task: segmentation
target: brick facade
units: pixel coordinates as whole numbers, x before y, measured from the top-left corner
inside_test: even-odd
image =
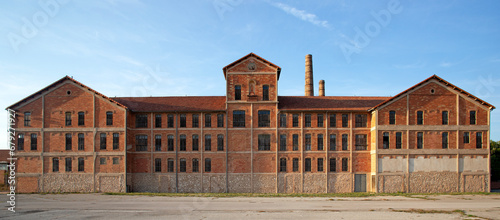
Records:
[[[223,68],[227,91],[225,96],[189,97],[127,97],[109,98],[67,76],[8,108],[16,111],[16,133],[24,135],[24,141],[14,140],[18,150],[18,188],[20,192],[106,192],[110,191],[189,192],[319,193],[366,191],[375,192],[440,192],[489,191],[489,114],[494,107],[436,76],[432,77],[393,97],[278,96],[278,84],[281,68],[252,53]]]

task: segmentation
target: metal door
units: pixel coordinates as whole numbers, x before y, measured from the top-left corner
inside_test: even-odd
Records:
[[[355,174],[355,192],[366,192],[366,174]]]

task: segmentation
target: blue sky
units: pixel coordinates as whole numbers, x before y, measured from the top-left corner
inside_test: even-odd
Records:
[[[3,1],[0,10],[0,106],[6,107],[67,75],[110,97],[125,96],[225,95],[222,67],[252,52],[282,67],[279,89],[279,95],[304,95],[304,55],[313,54],[315,90],[320,79],[326,80],[326,96],[392,96],[435,74],[500,108],[500,1],[397,1],[388,0],[340,1],[226,0],[172,1],[107,0],[103,1],[42,0],[38,1]],[[491,139],[500,141],[500,110],[493,110],[491,121]],[[6,112],[2,111],[0,126],[7,128]],[[7,148],[6,135],[0,135],[0,148]]]

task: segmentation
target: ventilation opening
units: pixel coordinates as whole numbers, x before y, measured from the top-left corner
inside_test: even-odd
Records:
[[[71,92],[72,91],[68,90],[66,91],[67,95],[71,95]]]
[[[433,90],[432,88],[430,91],[431,94],[434,94],[435,92],[434,88]]]

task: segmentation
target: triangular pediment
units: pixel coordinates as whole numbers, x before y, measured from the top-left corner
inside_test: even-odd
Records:
[[[272,63],[253,53],[247,55],[226,66],[223,69],[224,75],[226,78],[226,73],[277,73],[279,78],[280,73],[281,69],[280,67]]]

